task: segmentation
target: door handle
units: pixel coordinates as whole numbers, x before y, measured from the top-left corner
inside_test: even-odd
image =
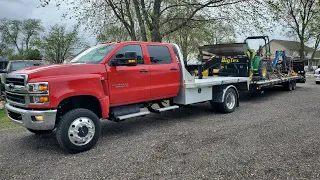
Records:
[[[174,71],[179,70],[176,68],[172,68],[169,70]]]
[[[140,71],[141,73],[146,72],[147,72],[149,71],[145,69],[141,69]]]

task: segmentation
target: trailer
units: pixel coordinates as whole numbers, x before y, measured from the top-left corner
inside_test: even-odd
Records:
[[[259,91],[263,88],[281,84],[285,89],[290,91],[296,89],[296,83],[305,80],[305,77],[298,74],[293,70],[293,63],[290,59],[285,57],[285,53],[282,51],[276,51],[277,57],[273,60],[270,58],[270,51],[269,40],[268,36],[253,36],[245,39],[245,42],[241,43],[221,44],[212,44],[201,46],[199,48],[199,58],[203,63],[199,69],[199,79],[203,78],[201,71],[202,72],[214,66],[220,66],[218,76],[223,77],[249,77],[249,86],[248,91]],[[262,46],[256,52],[248,46],[247,40],[251,39],[264,39],[265,43],[265,52],[263,52]],[[284,60],[279,63],[278,58],[283,55]]]

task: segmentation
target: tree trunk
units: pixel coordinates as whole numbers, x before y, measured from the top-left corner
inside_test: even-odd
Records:
[[[316,38],[315,44],[314,47],[310,60],[311,63],[308,63],[308,70],[311,71],[312,65],[313,59],[314,61],[315,53],[316,53],[320,43],[320,34],[318,34]]]
[[[141,13],[138,0],[133,0],[133,3],[135,8],[136,14],[140,28],[140,30],[142,41],[148,41],[147,38],[146,29]]]

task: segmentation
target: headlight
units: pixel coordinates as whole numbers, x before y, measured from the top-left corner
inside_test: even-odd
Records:
[[[37,83],[30,83],[28,84],[28,88],[29,92],[42,92],[47,91],[49,90],[48,83],[46,82],[41,82]]]

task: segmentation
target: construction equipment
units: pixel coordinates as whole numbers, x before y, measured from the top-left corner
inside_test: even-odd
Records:
[[[211,58],[207,59],[205,64],[203,64],[201,72],[219,64],[220,67],[218,75],[221,76],[230,76],[249,77],[256,80],[267,79],[268,77],[268,68],[270,73],[272,65],[270,58],[269,36],[253,36],[245,39],[244,43],[221,44],[209,45],[205,45],[198,48],[200,52],[200,57],[207,57],[211,54]],[[265,53],[264,55],[261,45],[257,52],[250,48],[247,41],[254,39],[264,39],[265,43]],[[200,74],[200,78],[202,78]]]
[[[248,52],[250,63],[250,69],[251,67],[250,74],[250,78],[253,79],[257,80],[261,79],[263,80],[269,78],[269,75],[272,70],[271,66],[272,67],[270,55],[270,44],[269,37],[267,36],[250,36],[252,37],[247,37],[244,42],[247,44],[249,39],[250,40],[263,39],[264,41],[265,52],[263,54],[263,49],[261,45],[257,51],[258,52],[254,52],[254,50],[248,48]]]
[[[273,68],[274,68],[278,71],[282,73],[289,74],[287,73],[292,73],[292,67],[289,65],[292,64],[292,61],[287,58],[284,50],[280,50],[282,51],[276,51],[274,60],[272,62]],[[279,58],[282,57],[282,59]]]

